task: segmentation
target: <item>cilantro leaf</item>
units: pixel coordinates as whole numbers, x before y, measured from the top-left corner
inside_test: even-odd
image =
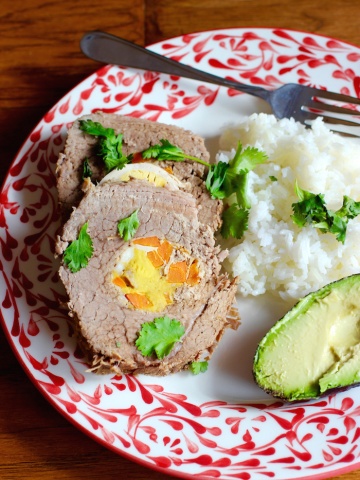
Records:
[[[238,205],[245,208],[250,208],[250,203],[247,196],[247,191],[248,173],[258,165],[264,163],[267,159],[266,154],[253,147],[248,147],[244,149],[239,141],[237,149],[233,158],[229,163],[229,169],[227,170],[223,186],[226,197],[228,197],[234,193],[236,194]]]
[[[337,240],[344,244],[346,236],[347,225],[348,223],[348,219],[345,220],[334,212],[329,211],[329,216],[331,220],[331,224],[329,226],[328,231],[333,234],[335,235]],[[325,228],[323,231],[326,232]]]
[[[93,136],[99,137],[98,150],[99,155],[103,158],[107,172],[109,172],[115,168],[121,169],[131,160],[127,157],[122,153],[122,147],[123,135],[121,134],[116,135],[113,129],[103,127],[99,122],[95,122],[89,119],[80,121],[80,129],[86,133]]]
[[[328,210],[325,203],[323,194],[314,194],[300,188],[296,181],[295,190],[300,201],[292,204],[293,212],[292,218],[294,223],[300,227],[303,227],[307,224],[314,226],[324,233],[328,232],[334,234],[337,240],[344,244],[346,236],[347,227],[349,220],[354,218],[360,214],[360,203],[353,200],[347,196],[343,196],[343,206],[337,211]]]
[[[221,235],[226,239],[232,237],[239,239],[243,236],[244,232],[248,229],[248,225],[249,209],[239,207],[235,202],[228,208],[224,210],[222,217],[223,221],[221,229]]]
[[[81,228],[77,239],[71,242],[69,246],[65,249],[63,258],[64,262],[68,267],[72,273],[74,273],[87,266],[88,261],[91,257],[93,253],[93,245],[92,240],[90,236],[87,232],[88,223],[86,222]]]
[[[171,144],[168,140],[161,139],[159,144],[154,145],[150,147],[144,151],[142,153],[143,158],[148,159],[156,159],[160,161],[169,160],[179,161],[183,161],[185,157],[184,156],[184,152],[180,148],[176,146]]]
[[[248,196],[248,173],[258,165],[265,162],[267,158],[266,154],[253,147],[248,147],[244,149],[239,141],[234,157],[227,163],[219,161],[218,164],[210,166],[205,184],[209,192],[213,198],[223,199],[235,194],[236,200],[228,209],[224,211],[222,216],[223,222],[221,233],[224,238],[233,237],[240,239],[248,227],[248,222],[249,210],[251,206]]]
[[[113,129],[108,129],[102,126],[99,122],[95,122],[90,119],[86,119],[88,120],[80,120],[80,129],[86,133],[93,136],[104,136],[104,137],[112,135],[114,133]]]
[[[130,240],[135,234],[140,224],[138,216],[138,209],[137,209],[129,216],[119,221],[117,227],[119,236],[125,240],[126,241]]]
[[[198,375],[199,373],[203,373],[207,371],[208,367],[208,362],[206,361],[195,361],[190,364],[190,368],[191,372],[195,375]]]
[[[345,195],[343,198],[343,204],[341,208],[336,212],[337,215],[341,217],[347,217],[348,219],[352,219],[356,217],[356,216],[360,214],[360,202],[357,202]]]
[[[91,178],[92,174],[92,171],[89,164],[88,159],[89,158],[85,158],[85,159],[83,163],[83,169],[82,178],[83,180],[86,178]]]
[[[205,183],[206,187],[210,194],[213,198],[224,199],[226,195],[222,188],[229,166],[226,162],[221,161],[216,164],[212,164],[209,169]]]
[[[159,161],[184,161],[188,159],[207,166],[210,167],[209,163],[197,157],[192,156],[187,154],[180,148],[172,144],[167,140],[161,139],[159,144],[154,145],[150,147],[142,152],[142,157],[145,159],[155,159]]]
[[[320,194],[314,194],[300,188],[296,181],[295,190],[300,202],[292,203],[293,213],[292,218],[294,223],[300,227],[304,226],[311,223],[315,224],[319,228],[327,229],[329,228],[327,216],[327,211],[324,199],[324,195]]]
[[[159,360],[161,359],[170,353],[174,346],[181,338],[186,331],[180,322],[174,319],[170,319],[167,315],[163,317],[159,317],[150,322],[143,323],[140,330],[138,338],[135,343],[137,347],[144,356],[151,356],[154,352]]]
[[[238,141],[238,146],[234,158],[230,162],[230,166],[234,172],[239,173],[245,174],[252,170],[258,165],[264,163],[267,159],[267,155],[263,152],[254,147],[249,146],[243,150],[242,144]]]

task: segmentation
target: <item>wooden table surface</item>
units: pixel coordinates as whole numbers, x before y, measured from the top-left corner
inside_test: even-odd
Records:
[[[119,35],[143,45],[186,33],[225,27],[282,27],[317,33],[360,45],[360,2],[353,0],[134,0],[108,0],[101,2],[93,0],[61,1],[29,0],[1,0],[0,7],[0,173],[1,181],[21,143],[39,120],[65,93],[98,68],[98,65],[84,57],[79,50],[79,40],[85,31],[100,29]],[[39,479],[44,480],[117,478],[131,480],[166,480],[174,477],[149,470],[107,450],[78,430],[60,415],[42,396],[23,372],[0,329],[0,373],[1,377],[0,400],[0,479]],[[343,480],[360,479],[360,470],[335,477]]]

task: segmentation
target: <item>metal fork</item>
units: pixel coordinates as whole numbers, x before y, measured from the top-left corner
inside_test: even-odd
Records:
[[[248,85],[214,75],[170,59],[124,39],[101,31],[93,31],[85,34],[81,40],[80,45],[82,52],[91,59],[105,63],[130,67],[173,75],[210,83],[234,89],[260,98],[268,102],[274,114],[278,119],[285,118],[292,118],[308,126],[316,117],[321,116],[330,129],[351,136],[360,136],[360,111],[356,111],[356,106],[360,106],[360,99],[341,94],[292,83],[286,84],[274,90],[269,90],[256,86]]]

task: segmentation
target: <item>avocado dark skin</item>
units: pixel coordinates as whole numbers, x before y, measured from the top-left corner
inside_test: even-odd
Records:
[[[289,402],[313,399],[337,390],[353,387],[360,383],[360,274],[356,274],[329,284],[303,298],[283,317],[275,323],[259,344],[254,357],[253,372],[256,383],[265,391],[275,397]]]

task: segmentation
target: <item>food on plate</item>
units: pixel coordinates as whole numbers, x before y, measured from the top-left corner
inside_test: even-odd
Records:
[[[188,368],[195,374],[206,371],[207,362],[227,327],[235,329],[239,326],[238,315],[232,309],[237,288],[237,279],[221,272],[222,263],[227,254],[215,243],[215,232],[221,222],[222,200],[212,197],[207,185],[207,175],[211,168],[202,139],[185,130],[152,122],[125,118],[115,115],[97,114],[77,120],[70,130],[64,153],[60,153],[57,171],[57,182],[64,223],[56,244],[56,254],[62,257],[59,274],[68,295],[69,315],[74,318],[74,327],[92,370],[98,373],[142,373],[154,375],[164,375]],[[170,143],[163,134],[182,145]]]
[[[274,325],[261,341],[256,351],[253,368],[255,380],[260,387],[272,395],[290,401],[309,399],[318,397],[334,389],[354,386],[360,382],[360,273],[329,284],[303,298],[281,319]]]
[[[164,139],[178,147],[188,155],[195,157],[205,162],[209,162],[209,153],[206,148],[203,138],[189,131],[173,125],[169,125],[142,119],[113,114],[99,112],[89,115],[85,115],[74,122],[68,132],[64,150],[59,154],[56,171],[58,196],[63,219],[67,220],[73,207],[77,205],[83,196],[82,185],[84,177],[84,167],[88,172],[86,176],[91,176],[92,182],[98,182],[111,171],[116,156],[126,161],[129,156],[133,156],[132,164],[145,161],[140,154],[148,148],[158,144]],[[201,206],[199,210],[199,217],[202,223],[211,225],[215,231],[220,226],[221,201],[210,198],[204,182],[206,174],[206,167],[198,162],[161,162],[157,161],[158,167],[166,167],[167,173],[183,185],[184,190],[191,192]],[[101,150],[104,145],[110,153],[104,160]],[[95,128],[99,124],[103,132],[98,132]]]
[[[229,248],[229,255],[225,262],[225,268],[235,276],[239,276],[239,291],[243,296],[251,295],[256,296],[269,292],[288,301],[295,301],[330,282],[360,272],[360,251],[358,247],[360,232],[359,202],[360,198],[360,144],[355,140],[339,136],[328,129],[319,117],[310,129],[290,119],[276,120],[273,115],[254,114],[238,126],[227,129],[222,135],[217,160],[225,162],[234,157],[239,140],[243,146],[252,146],[266,153],[269,159],[249,172],[247,178],[247,195],[249,202],[247,225],[241,240],[229,240],[223,245]]]
[[[168,171],[163,168],[151,163],[146,163],[142,162],[140,163],[132,163],[126,164],[122,169],[114,169],[101,180],[100,183],[111,182],[111,183],[120,182],[125,182],[134,179],[144,180],[157,186],[162,187],[167,187],[168,189],[179,190],[180,188],[185,189],[185,184],[178,179],[171,171]]]
[[[91,368],[100,373],[111,371],[117,373],[145,373],[155,375],[163,375],[181,370],[195,362],[204,360],[203,356],[210,356],[227,326],[237,327],[238,322],[232,322],[228,315],[234,301],[237,282],[220,273],[221,264],[224,254],[215,244],[213,230],[209,227],[199,222],[197,201],[191,194],[180,190],[174,191],[136,179],[129,182],[117,183],[106,182],[96,186],[91,185],[65,225],[57,243],[57,254],[64,254],[64,259],[69,248],[76,242],[75,252],[79,252],[80,240],[86,246],[87,256],[82,261],[75,259],[73,263],[83,267],[73,269],[69,268],[73,255],[60,267],[59,274],[69,297],[68,305],[70,313],[75,319],[81,345],[88,355]],[[166,332],[179,329],[183,332],[176,340],[170,339],[171,351],[165,349],[166,355],[157,356],[156,349],[149,349],[146,338],[138,344],[138,339],[144,337],[143,327],[151,323],[150,332],[162,328]],[[130,218],[137,211],[137,222],[131,233],[131,240],[126,240],[118,232],[119,221]]]

